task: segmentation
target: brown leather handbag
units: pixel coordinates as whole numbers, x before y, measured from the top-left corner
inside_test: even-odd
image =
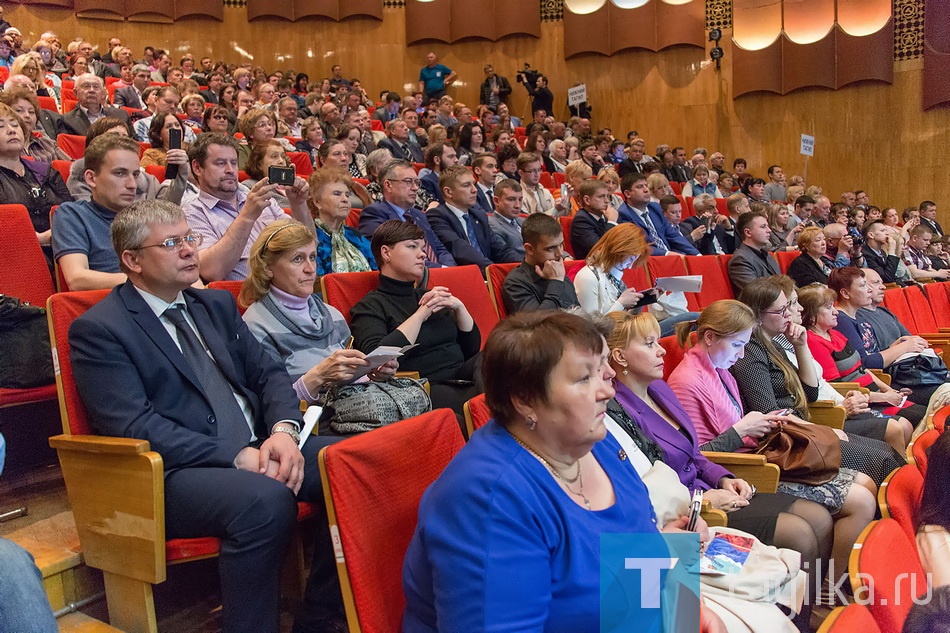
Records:
[[[842,457],[839,439],[831,428],[814,424],[801,424],[790,421],[761,440],[756,452],[766,457],[767,461],[780,467],[782,480],[812,485],[820,485],[828,482],[836,477],[840,469]]]

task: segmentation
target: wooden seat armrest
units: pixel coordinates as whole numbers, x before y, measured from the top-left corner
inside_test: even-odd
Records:
[[[166,573],[165,562],[164,470],[162,457],[149,449],[149,443],[143,440],[98,436],[60,435],[50,438],[50,445],[57,450],[86,565],[120,576],[154,584],[164,582]]]
[[[758,492],[775,492],[779,481],[780,471],[778,466],[768,463],[764,456],[760,455],[723,452],[705,452],[701,453],[711,461],[725,468],[738,478],[743,479],[755,486]]]
[[[121,455],[133,455],[145,453],[150,450],[149,442],[145,440],[93,435],[57,435],[49,438],[49,445],[56,450],[64,450],[97,453],[105,453]]]
[[[945,335],[950,336],[950,327],[938,327],[938,333]]]
[[[708,527],[728,527],[728,514],[722,510],[713,508],[708,501],[703,501],[701,508],[701,516],[707,524]]]
[[[870,369],[869,371],[873,374],[880,380],[887,385],[890,386],[891,382],[891,376],[887,373],[880,369]]]
[[[865,395],[870,393],[868,389],[860,386],[860,384],[856,382],[831,382],[830,384],[840,395],[845,396],[851,391],[857,391]]]
[[[843,429],[845,420],[847,416],[846,410],[830,401],[817,401],[809,404],[810,421],[814,423],[829,427],[835,429]]]

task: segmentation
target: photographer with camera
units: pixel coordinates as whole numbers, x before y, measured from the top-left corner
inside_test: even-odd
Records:
[[[543,109],[546,113],[553,113],[553,106],[554,98],[553,94],[548,87],[548,79],[538,71],[531,68],[529,63],[525,62],[523,71],[517,73],[516,78],[518,82],[523,84],[528,93],[532,98],[531,112],[536,112]]]

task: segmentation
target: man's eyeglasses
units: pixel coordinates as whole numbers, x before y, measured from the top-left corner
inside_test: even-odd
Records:
[[[765,310],[761,311],[765,314],[771,314],[779,316],[787,316],[791,314],[791,304],[786,304],[783,308],[776,310],[769,311]]]
[[[539,174],[543,172],[543,170],[539,168],[538,169],[524,170],[523,169],[524,173],[531,174]]]
[[[421,180],[417,178],[416,179],[410,178],[403,179],[387,179],[388,181],[393,182],[400,182],[404,184],[409,187],[421,187]]]
[[[203,241],[203,235],[194,233],[190,233],[185,235],[168,238],[160,243],[138,247],[140,249],[156,247],[160,247],[169,252],[177,252],[182,250],[185,244],[193,248],[199,247]]]

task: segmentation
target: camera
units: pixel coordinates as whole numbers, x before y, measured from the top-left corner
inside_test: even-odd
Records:
[[[516,78],[519,83],[527,83],[532,86],[536,84],[538,79],[543,73],[535,69],[532,69],[530,63],[526,62],[525,61],[523,70],[516,73]]]
[[[268,169],[268,182],[271,184],[278,184],[286,186],[293,186],[295,179],[295,168],[293,167],[270,166]]]
[[[865,241],[863,236],[852,236],[852,242],[854,247],[857,248],[863,246],[864,242]]]

